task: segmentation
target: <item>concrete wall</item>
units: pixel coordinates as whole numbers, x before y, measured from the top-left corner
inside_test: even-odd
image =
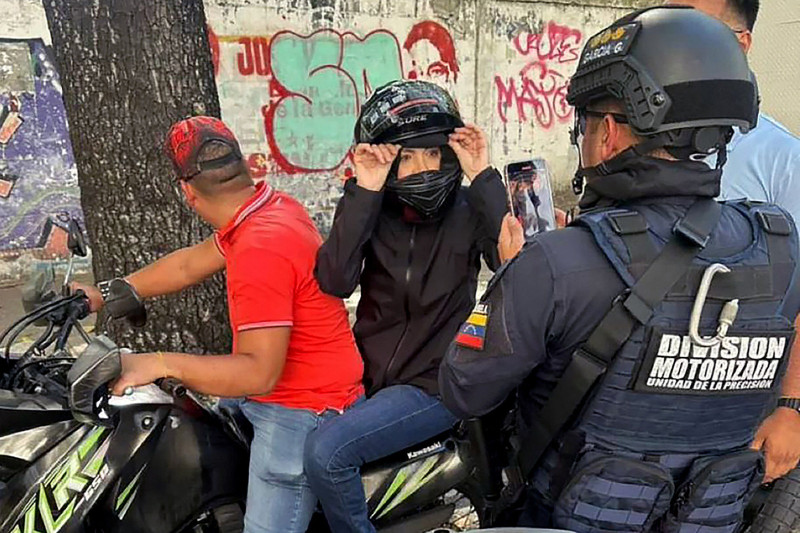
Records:
[[[359,107],[373,88],[398,77],[435,81],[451,90],[466,120],[476,122],[490,134],[492,163],[501,168],[506,162],[533,157],[545,157],[557,179],[556,189],[566,190],[569,176],[576,162],[567,140],[573,114],[565,101],[566,87],[585,39],[642,1],[592,2],[591,7],[572,2],[445,0],[341,1],[301,0],[206,0],[206,12],[211,31],[223,117],[240,137],[255,176],[263,176],[304,200],[323,230],[329,226],[342,181],[353,174],[347,155]]]
[[[792,133],[800,134],[800,0],[768,0],[761,2],[761,9],[754,33],[754,40],[750,58],[753,69],[757,74],[762,98],[762,110],[781,121]]]
[[[501,168],[506,163],[528,157],[545,157],[553,171],[561,205],[573,200],[567,184],[577,161],[566,139],[573,115],[564,100],[567,83],[586,38],[628,10],[656,0],[205,0],[223,116],[240,138],[254,176],[269,179],[304,202],[323,231],[329,227],[342,181],[353,174],[348,158],[353,126],[360,106],[373,88],[398,77],[433,80],[452,90],[466,119],[481,125],[490,135],[492,163]],[[57,76],[47,52],[49,37],[40,0],[0,0],[0,104],[11,111],[10,89],[19,103],[23,124],[0,149],[0,256],[16,254],[23,248],[44,255],[64,250],[60,228],[66,216],[78,211],[78,193]],[[764,108],[796,131],[800,128],[800,107],[796,103],[798,40],[791,35],[800,17],[800,4],[795,0],[766,1],[756,32],[753,60],[764,96]]]

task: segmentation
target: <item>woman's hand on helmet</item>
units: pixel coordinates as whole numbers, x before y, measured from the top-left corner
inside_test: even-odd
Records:
[[[362,188],[373,191],[379,191],[383,188],[392,165],[401,148],[399,145],[387,144],[372,145],[370,144],[362,143],[357,145],[354,151],[353,160],[357,183]]]
[[[483,170],[489,167],[488,143],[484,132],[474,124],[468,124],[467,126],[458,128],[450,135],[448,145],[453,149],[466,176],[471,183]]]

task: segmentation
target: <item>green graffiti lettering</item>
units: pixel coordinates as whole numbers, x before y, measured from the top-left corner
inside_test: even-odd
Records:
[[[374,31],[362,40],[350,32],[343,36],[343,52],[341,64],[341,68],[348,73],[355,83],[359,98],[363,100],[377,88],[386,83],[402,78],[402,65],[400,59],[399,45],[395,36],[387,31]]]
[[[362,102],[370,92],[380,85],[402,77],[400,46],[395,36],[384,30],[374,31],[362,39],[351,33],[342,34],[332,30],[322,30],[307,36],[301,36],[291,32],[280,32],[273,37],[270,48],[270,61],[274,82],[282,87],[287,94],[275,104],[267,132],[284,163],[301,170],[324,170],[337,168],[346,156],[353,140],[349,134],[353,129]]]

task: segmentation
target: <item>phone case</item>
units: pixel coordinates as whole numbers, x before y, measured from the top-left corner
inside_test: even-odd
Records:
[[[555,212],[552,198],[551,175],[546,161],[542,158],[513,162],[506,165],[504,172],[511,213],[521,223],[526,239],[531,238],[538,233],[551,230],[556,228]]]

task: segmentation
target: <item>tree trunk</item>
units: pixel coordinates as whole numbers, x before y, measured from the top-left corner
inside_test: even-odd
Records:
[[[92,250],[95,280],[111,279],[135,271],[171,251],[198,242],[210,234],[210,229],[181,201],[180,190],[173,181],[171,166],[162,150],[163,140],[171,124],[200,110],[209,115],[219,116],[219,105],[208,41],[202,0],[44,0],[44,4],[63,89],[71,140],[77,164],[82,205]],[[176,295],[148,301],[149,324],[142,330],[133,332],[127,324],[98,321],[118,343],[135,349],[227,353],[230,344],[223,276]]]

